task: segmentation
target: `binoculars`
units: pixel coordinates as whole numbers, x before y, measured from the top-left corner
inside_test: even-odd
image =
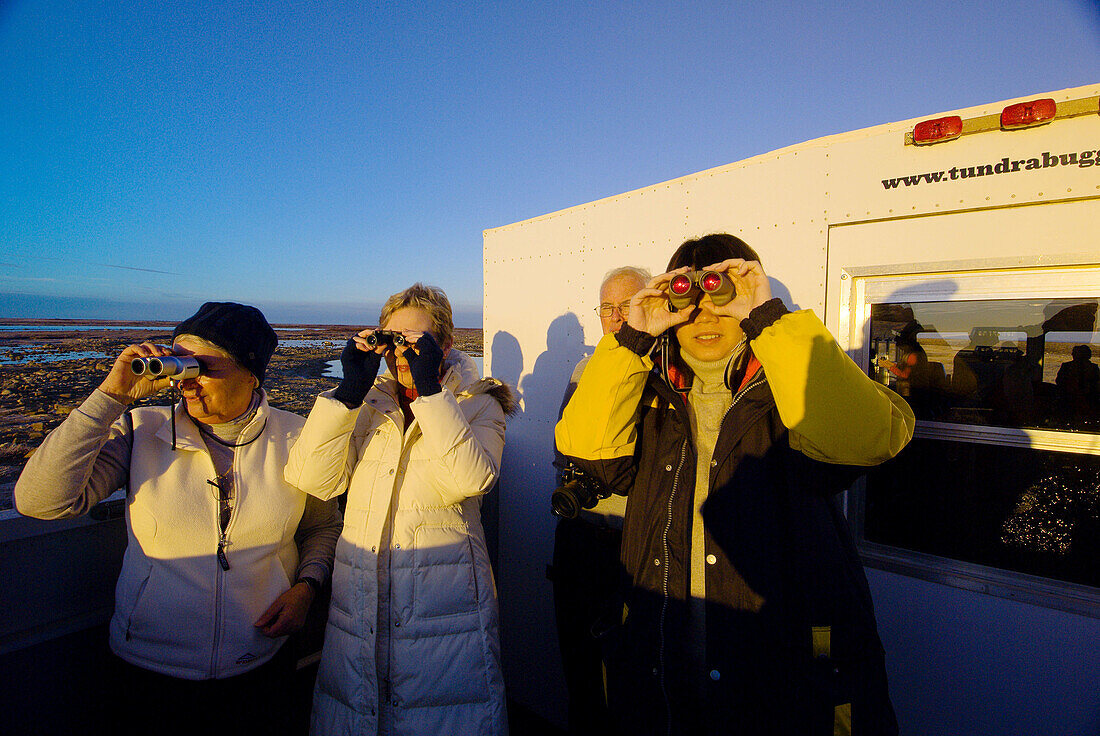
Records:
[[[198,376],[201,372],[202,366],[198,359],[190,356],[164,356],[162,357],[152,357],[136,358],[131,361],[130,369],[135,375],[148,377],[152,379],[167,378],[178,381]]]
[[[409,342],[402,333],[396,331],[379,329],[373,332],[366,339],[366,343],[371,347],[385,346],[391,348],[405,345]]]
[[[715,306],[723,306],[733,299],[736,293],[735,286],[726,273],[714,271],[692,271],[675,276],[668,284],[669,311],[682,309],[694,303],[704,294],[708,294]]]

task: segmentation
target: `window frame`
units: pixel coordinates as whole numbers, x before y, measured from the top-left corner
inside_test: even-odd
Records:
[[[867,373],[870,359],[871,305],[899,302],[892,296],[903,292],[905,302],[960,302],[997,299],[1027,299],[1080,298],[1095,294],[1100,300],[1100,265],[1085,260],[1077,264],[1049,266],[1038,263],[971,262],[952,264],[915,264],[880,267],[841,268],[838,339],[851,358]],[[866,566],[956,588],[1100,619],[1100,588],[1050,579],[869,541],[864,538],[865,479],[859,479],[842,499],[854,539]],[[1100,433],[960,424],[918,419],[913,437],[1100,456]]]

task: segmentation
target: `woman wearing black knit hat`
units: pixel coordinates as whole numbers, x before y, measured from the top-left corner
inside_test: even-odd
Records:
[[[46,520],[81,516],[120,487],[127,487],[126,523],[129,541],[116,589],[116,608],[110,626],[110,644],[118,659],[117,733],[196,732],[207,727],[278,733],[286,726],[287,687],[295,665],[285,637],[303,625],[315,591],[329,575],[341,523],[336,504],[312,499],[284,482],[281,474],[304,419],[269,406],[261,385],[278,339],[259,309],[234,303],[211,301],[175,329],[172,348],[146,343],[126,347],[99,388],[50,435],[27,463],[14,492],[19,512]],[[166,388],[174,382],[183,399],[173,407],[128,408],[134,402]],[[188,369],[170,379],[150,374],[176,361]]]

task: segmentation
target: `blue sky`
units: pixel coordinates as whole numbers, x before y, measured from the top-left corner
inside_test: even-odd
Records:
[[[1100,73],[1100,4],[1097,0],[852,2],[473,2],[246,3],[233,0],[151,2],[0,0],[0,317],[183,318],[208,299],[229,299],[258,305],[273,321],[372,324],[384,297],[418,280],[442,286],[451,296],[459,326],[480,326],[482,230],[684,175],[817,137],[951,109],[1096,82]]]

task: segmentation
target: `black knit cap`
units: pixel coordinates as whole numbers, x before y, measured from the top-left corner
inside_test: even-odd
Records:
[[[267,365],[278,344],[278,337],[262,313],[255,307],[229,302],[207,302],[192,316],[180,323],[173,332],[173,340],[180,335],[192,335],[206,340],[220,347],[237,360],[241,365],[254,374],[262,385]]]

